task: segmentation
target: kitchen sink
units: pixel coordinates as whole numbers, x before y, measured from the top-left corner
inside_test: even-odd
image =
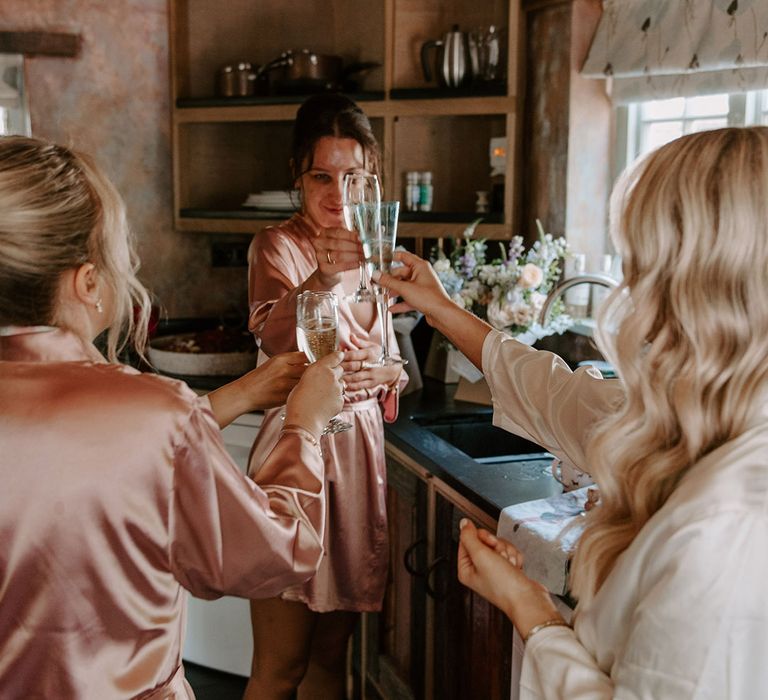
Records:
[[[553,457],[539,445],[519,436],[515,435],[493,425],[491,412],[467,414],[449,414],[438,416],[414,416],[413,420],[424,429],[448,443],[479,463],[490,463],[524,461],[549,458]]]

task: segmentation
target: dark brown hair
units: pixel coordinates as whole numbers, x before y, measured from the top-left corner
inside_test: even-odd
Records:
[[[291,173],[294,181],[312,167],[315,145],[320,138],[328,136],[353,139],[359,143],[363,149],[365,169],[374,174],[379,174],[380,158],[379,148],[368,118],[359,106],[347,97],[337,93],[321,93],[308,98],[299,108],[294,125],[291,164]]]

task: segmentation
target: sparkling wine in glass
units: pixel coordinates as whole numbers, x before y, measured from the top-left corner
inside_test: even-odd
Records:
[[[355,213],[355,209],[358,204],[369,204],[378,207],[381,202],[381,193],[378,176],[366,173],[349,173],[344,176],[342,202],[346,227],[350,230],[356,230],[357,223]],[[348,300],[357,303],[374,301],[375,299],[369,287],[365,262],[361,260],[359,268],[359,283],[358,288]]]
[[[395,246],[400,203],[395,200],[378,204],[359,203],[355,210],[358,231],[362,245],[368,273],[379,272],[390,273]],[[382,326],[382,349],[378,361],[372,364],[376,366],[385,366],[397,364],[404,365],[408,361],[393,357],[389,353],[389,321],[388,317],[389,305],[388,290],[374,283],[373,288],[379,316]]]
[[[338,299],[334,293],[326,291],[305,291],[298,295],[296,312],[297,324],[296,330],[298,347],[305,353],[310,362],[314,362],[337,350],[338,344],[337,332],[338,328]],[[334,416],[323,430],[323,434],[336,433],[351,429],[352,425]]]

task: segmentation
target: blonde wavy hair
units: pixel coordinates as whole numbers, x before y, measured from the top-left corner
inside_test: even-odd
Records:
[[[130,338],[141,354],[145,344],[150,305],[148,294],[136,276],[138,265],[122,199],[112,184],[88,156],[39,139],[17,136],[0,137],[0,325],[57,325],[57,299],[61,273],[89,262],[93,263],[112,292],[114,302],[108,319],[107,353],[112,362]]]
[[[689,135],[663,146],[622,177],[614,191],[611,203],[612,234],[623,260],[624,283],[609,297],[600,323],[614,330],[599,337],[600,347],[615,366],[626,390],[623,403],[595,429],[586,456],[601,495],[601,506],[590,511],[573,560],[570,588],[582,603],[595,595],[622,553],[653,514],[661,508],[687,472],[700,458],[743,432],[758,395],[768,379],[768,127],[722,129]]]

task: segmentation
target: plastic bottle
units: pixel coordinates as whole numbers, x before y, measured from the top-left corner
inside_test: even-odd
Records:
[[[591,285],[591,292],[592,296],[591,303],[591,317],[596,318],[600,307],[610,292],[610,290],[604,287],[596,285]],[[613,266],[613,256],[609,254],[603,254],[600,259],[600,263],[599,272],[612,276]]]
[[[420,199],[421,195],[419,180],[420,174],[416,171],[411,171],[406,173],[405,202],[405,208],[409,211],[415,211],[419,210]]]
[[[573,319],[582,319],[587,317],[590,297],[590,285],[583,283],[574,286],[566,290],[564,296],[566,311]],[[573,253],[565,260],[565,279],[584,274],[586,271],[586,255],[583,253]]]
[[[420,188],[419,207],[419,211],[432,211],[433,197],[432,172],[428,171],[421,173],[419,184]]]

